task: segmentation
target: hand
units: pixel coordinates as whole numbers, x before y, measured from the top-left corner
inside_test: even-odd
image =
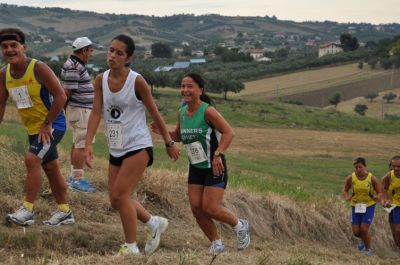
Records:
[[[85,149],[84,153],[85,159],[85,163],[91,170],[92,168],[92,164],[94,155],[93,154],[93,150],[91,144],[90,146],[86,146]]]
[[[38,142],[44,144],[50,144],[53,139],[52,130],[51,124],[43,124],[40,129],[38,136]]]
[[[155,122],[152,122],[151,124],[150,122],[150,126],[153,133],[161,135],[161,133],[158,127]]]
[[[213,157],[212,166],[214,176],[219,176],[223,174],[224,172],[224,168],[221,157],[219,156],[215,156]]]
[[[179,149],[176,145],[173,145],[169,147],[166,147],[167,152],[170,158],[174,159],[175,162],[179,157],[180,155],[180,151]]]
[[[385,208],[390,207],[391,207],[391,201],[389,200],[382,200],[382,203],[383,207],[387,207]]]
[[[348,194],[344,196],[344,199],[349,202],[351,201],[352,197]]]

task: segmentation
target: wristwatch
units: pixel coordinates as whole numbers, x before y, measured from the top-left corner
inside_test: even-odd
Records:
[[[171,147],[175,144],[175,141],[171,140],[169,142],[164,145],[168,148]]]
[[[223,152],[217,150],[214,152],[214,156],[216,157],[219,157],[223,155]]]

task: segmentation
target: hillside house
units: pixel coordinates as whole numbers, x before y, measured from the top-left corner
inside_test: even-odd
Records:
[[[255,60],[256,60],[263,57],[263,54],[264,50],[260,48],[250,48],[252,49],[248,49],[247,51],[251,57]]]
[[[339,44],[332,42],[328,43],[322,44],[319,46],[318,56],[319,58],[323,56],[328,55],[335,54],[343,52],[343,49]]]
[[[190,59],[190,64],[202,64],[206,63],[206,59],[202,58],[197,58],[199,59]]]

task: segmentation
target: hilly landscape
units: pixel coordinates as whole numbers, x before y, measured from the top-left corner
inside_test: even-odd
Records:
[[[105,46],[109,43],[110,39],[119,33],[126,33],[133,36],[138,46],[148,50],[151,44],[155,42],[163,42],[168,43],[175,47],[181,47],[183,41],[195,48],[202,48],[209,45],[215,45],[222,42],[251,47],[258,45],[274,49],[283,45],[289,45],[294,48],[304,46],[305,42],[310,41],[316,44],[331,41],[337,41],[341,33],[350,32],[362,42],[375,41],[385,38],[390,38],[400,33],[400,24],[394,24],[374,25],[365,23],[361,24],[350,23],[346,24],[329,21],[321,22],[299,22],[278,20],[275,16],[255,17],[230,17],[213,14],[198,16],[187,14],[179,14],[161,17],[134,14],[130,15],[110,14],[100,14],[91,12],[57,8],[38,8],[5,4],[0,4],[0,27],[11,26],[19,27],[28,32],[31,40],[37,40],[37,45],[32,45],[31,50],[41,54],[45,53],[51,55],[69,53],[68,42],[79,36],[87,36],[99,44]]]
[[[400,93],[400,74],[398,69],[360,67],[356,60],[338,64],[273,74],[244,81],[245,89],[235,93],[228,93],[228,100],[219,93],[210,93],[217,108],[235,130],[235,138],[226,153],[230,174],[224,204],[251,223],[251,246],[244,251],[236,252],[234,235],[228,226],[217,224],[228,252],[215,257],[208,254],[209,243],[195,222],[189,206],[187,191],[187,159],[184,150],[179,161],[172,162],[166,154],[164,144],[159,137],[154,136],[155,163],[146,172],[137,190],[139,201],[154,214],[169,218],[169,228],[162,237],[160,247],[154,254],[131,257],[115,256],[123,239],[119,215],[109,204],[107,175],[108,157],[106,142],[101,126],[96,137],[94,169],[85,171],[85,175],[92,180],[97,190],[94,194],[69,191],[68,195],[76,221],[75,225],[50,228],[40,224],[56,207],[53,197],[45,194],[38,197],[35,206],[36,222],[32,227],[23,228],[7,224],[4,217],[20,205],[24,195],[25,168],[22,159],[28,147],[28,141],[14,105],[9,101],[0,131],[0,220],[0,264],[69,265],[88,264],[194,265],[399,265],[400,250],[395,247],[385,211],[378,204],[374,222],[371,227],[373,256],[369,257],[357,250],[357,239],[352,236],[350,221],[350,206],[340,197],[344,178],[353,171],[352,161],[356,157],[365,157],[370,171],[379,179],[387,172],[390,157],[398,154],[400,124],[399,97],[387,103],[383,97],[387,92]],[[284,42],[295,49],[310,40],[317,42],[336,41],[341,33],[350,30],[362,42],[391,38],[400,33],[400,25],[343,24],[329,21],[300,23],[280,20],[275,17],[227,17],[213,14],[202,16],[183,14],[166,17],[135,15],[101,14],[57,8],[34,8],[0,4],[0,27],[20,27],[29,33],[29,49],[32,54],[51,56],[70,53],[70,41],[81,35],[89,36],[100,46],[95,53],[103,54],[111,38],[120,33],[127,33],[133,36],[141,51],[148,50],[152,43],[162,41],[179,48],[185,41],[198,48],[232,42],[247,47],[253,47],[258,43],[267,48],[278,49]],[[181,97],[177,88],[154,86],[152,91],[158,107],[169,127],[174,128]],[[69,175],[69,152],[73,138],[69,130],[59,146],[60,159],[63,175]],[[138,247],[143,251],[146,238],[143,225],[138,224]],[[335,108],[328,101],[335,92],[341,92],[342,100]],[[355,104],[366,104],[369,108],[364,116],[354,112]],[[371,102],[363,96],[372,92],[380,94]],[[48,190],[47,177],[43,176],[42,191]],[[241,72],[243,64],[232,62]],[[217,66],[212,64],[208,71],[216,71]],[[219,62],[218,69],[228,65]]]

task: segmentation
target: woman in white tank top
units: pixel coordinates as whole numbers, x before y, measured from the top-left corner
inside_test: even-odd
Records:
[[[131,194],[142,176],[146,167],[152,164],[152,140],[146,123],[145,112],[147,110],[156,124],[161,129],[167,152],[171,159],[177,160],[180,153],[168,133],[165,123],[158,110],[152,96],[148,85],[143,77],[129,68],[135,47],[132,39],[125,35],[117,35],[112,41],[108,50],[107,62],[110,69],[95,78],[95,94],[93,108],[89,119],[86,140],[85,154],[87,165],[92,168],[93,155],[92,140],[96,133],[102,114],[103,114],[110,155],[109,166],[109,188],[111,205],[119,212],[124,230],[125,241],[120,250],[120,254],[138,254],[139,250],[136,244],[136,218],[143,222],[153,235],[145,244],[145,253],[151,253],[159,246],[160,236],[166,229],[168,225],[167,219],[157,216],[150,215],[137,200],[131,200]]]

